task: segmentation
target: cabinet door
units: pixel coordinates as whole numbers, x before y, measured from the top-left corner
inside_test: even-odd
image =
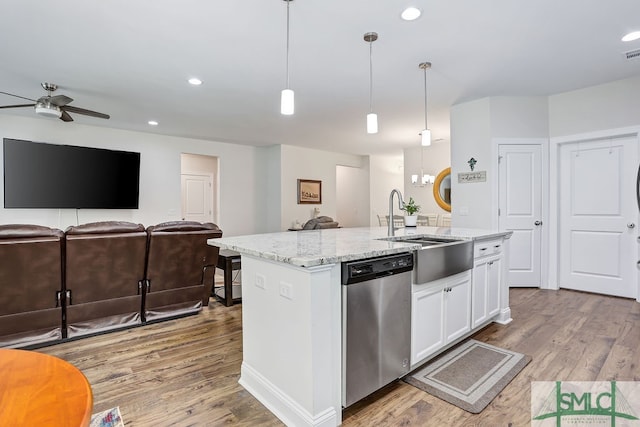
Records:
[[[499,313],[500,309],[500,293],[501,281],[502,261],[502,257],[494,257],[487,264],[487,300],[487,319]]]
[[[470,275],[467,274],[454,282],[450,282],[445,289],[444,297],[445,307],[445,343],[448,343],[462,336],[471,330],[471,288]]]
[[[443,321],[444,317],[443,296],[444,292],[442,286],[435,286],[413,293],[412,298],[412,329],[411,352],[411,364],[414,365],[444,345],[444,334]]]
[[[487,317],[487,271],[489,266],[486,258],[479,261],[476,261],[474,267],[472,275],[472,297],[472,327],[474,328],[486,321]]]

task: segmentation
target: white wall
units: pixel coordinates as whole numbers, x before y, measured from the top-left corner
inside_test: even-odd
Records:
[[[146,226],[165,221],[180,219],[181,198],[180,193],[180,153],[189,153],[216,156],[220,159],[220,212],[219,225],[226,236],[256,233],[266,231],[266,223],[257,220],[260,198],[267,190],[263,177],[256,175],[264,161],[262,153],[255,147],[126,131],[39,118],[31,118],[3,115],[0,119],[0,137],[42,142],[141,152],[140,189],[140,208],[136,210],[89,210],[57,209],[0,209],[0,223],[31,223],[64,229],[70,225],[103,220],[122,220],[142,223]],[[0,188],[2,200],[4,189]]]
[[[456,175],[460,172],[469,171],[468,160],[472,157],[478,161],[475,171],[487,170],[487,179],[491,178],[491,173],[487,169],[490,163],[491,147],[490,98],[486,98],[453,106],[451,110],[451,160],[452,176],[451,185],[452,225],[458,227],[481,228],[487,228],[490,221],[491,209],[490,203],[491,195],[489,183],[458,184]],[[460,215],[460,210],[467,210],[467,215]]]
[[[336,219],[337,214],[336,185],[336,166],[341,165],[362,168],[367,168],[366,157],[347,154],[343,154],[286,145],[281,145],[281,231],[289,228],[297,219],[302,225],[313,216],[313,211],[316,207],[320,209],[319,215],[324,215]],[[297,179],[322,180],[322,204],[297,204]],[[362,209],[368,210],[369,206],[363,206]]]
[[[491,97],[456,105],[451,109],[452,216],[452,224],[457,227],[464,227],[489,229],[495,226],[497,213],[497,153],[494,141],[501,138],[548,138],[549,131],[548,120],[549,113],[547,97]],[[473,157],[477,162],[474,171],[486,171],[486,182],[458,183],[457,173],[471,171],[468,162]]]
[[[569,92],[549,96],[549,136],[554,137],[572,135],[600,130],[621,128],[638,125],[640,121],[640,76]]]
[[[404,194],[404,159],[403,154],[390,154],[388,155],[373,155],[369,157],[370,173],[370,210],[371,214],[370,225],[375,226],[379,225],[377,215],[383,216],[388,214],[388,202],[390,193],[394,189],[399,189]]]
[[[259,203],[264,210],[264,215],[262,219],[266,226],[265,232],[275,232],[282,231],[281,219],[282,215],[281,194],[282,196],[281,177],[282,164],[281,155],[281,145],[276,146],[264,147],[260,149],[263,153],[264,163],[262,170],[267,188],[263,200]]]
[[[419,175],[422,168],[425,174],[436,176],[444,169],[451,165],[451,148],[450,143],[446,141],[442,141],[427,147],[418,146],[404,149],[404,185],[405,191],[403,194],[405,201],[409,201],[409,197],[413,197],[417,204],[421,206],[420,214],[436,213],[440,215],[448,213],[437,204],[433,195],[433,184],[427,184],[424,186],[414,186],[411,182],[411,175],[415,174]],[[423,163],[421,168],[421,154]]]

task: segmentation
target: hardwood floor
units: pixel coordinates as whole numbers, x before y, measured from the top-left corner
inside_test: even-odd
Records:
[[[82,370],[92,385],[95,413],[118,405],[127,426],[279,426],[283,424],[238,384],[241,359],[241,304],[228,308],[213,301],[199,315],[57,345],[37,350],[67,360]],[[512,289],[510,293],[513,322],[505,326],[492,324],[475,335],[475,339],[532,356],[532,361],[481,414],[472,415],[402,382],[396,382],[344,411],[343,426],[530,426],[530,381],[575,380],[612,380],[640,381],[640,304],[633,300],[569,291],[544,291],[536,289]]]

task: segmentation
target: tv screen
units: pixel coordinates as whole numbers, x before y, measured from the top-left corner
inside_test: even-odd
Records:
[[[3,150],[4,160],[4,208],[72,208],[117,209],[137,209],[139,202],[139,183],[140,153],[24,141],[4,138]]]

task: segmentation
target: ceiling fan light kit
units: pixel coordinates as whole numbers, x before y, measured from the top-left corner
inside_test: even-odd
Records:
[[[36,114],[43,116],[48,117],[60,118],[62,116],[62,112],[59,107],[55,106],[48,102],[44,102],[38,101],[35,106],[35,110]]]

